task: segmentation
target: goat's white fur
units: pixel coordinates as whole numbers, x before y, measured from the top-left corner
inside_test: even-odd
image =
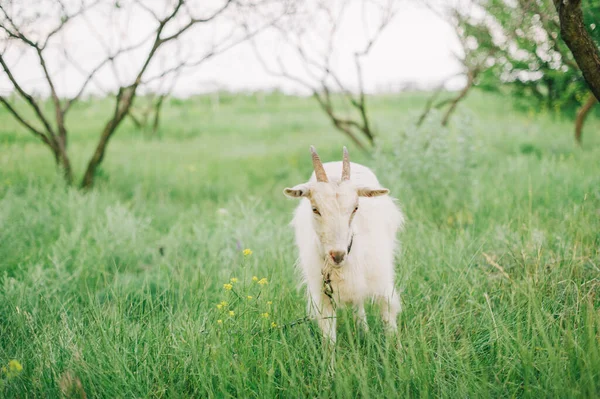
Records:
[[[382,188],[374,173],[363,165],[351,163],[350,181],[341,181],[342,162],[323,163],[328,182],[317,182],[314,171],[308,182],[283,191],[289,197],[303,197],[295,211],[292,223],[299,252],[299,262],[307,288],[309,313],[316,318],[325,337],[335,343],[336,337],[336,308],[340,305],[352,305],[356,312],[354,317],[363,328],[368,329],[364,307],[365,300],[374,299],[380,304],[383,321],[390,331],[397,331],[396,318],[401,309],[400,299],[394,284],[394,261],[397,242],[396,236],[404,221],[404,216],[388,193],[387,189]],[[328,251],[337,250],[345,251],[351,239],[353,245],[342,263],[336,265]],[[330,276],[333,293],[332,298],[324,294],[324,275]],[[358,209],[352,218],[352,212],[358,202]],[[315,207],[320,215],[313,213]]]

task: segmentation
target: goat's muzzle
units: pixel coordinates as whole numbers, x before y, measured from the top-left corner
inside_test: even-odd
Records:
[[[332,250],[329,253],[330,257],[334,264],[334,265],[339,266],[344,260],[346,256],[346,251],[342,251]]]

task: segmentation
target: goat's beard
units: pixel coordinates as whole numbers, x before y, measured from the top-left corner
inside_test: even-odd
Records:
[[[343,265],[344,261],[340,264],[336,264],[332,262],[328,255],[323,257],[322,274],[325,275],[332,272],[339,270]]]

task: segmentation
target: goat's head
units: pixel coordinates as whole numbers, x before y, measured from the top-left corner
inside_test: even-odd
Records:
[[[284,194],[291,198],[305,197],[309,200],[312,207],[312,217],[314,227],[321,244],[322,256],[330,264],[337,267],[341,267],[345,260],[352,242],[352,223],[355,215],[359,210],[359,197],[374,197],[387,194],[389,190],[381,188],[357,187],[350,178],[350,163],[347,148],[343,147],[343,157],[341,179],[333,178],[328,178],[323,165],[314,147],[311,145],[311,152],[316,181],[301,184],[284,190]]]

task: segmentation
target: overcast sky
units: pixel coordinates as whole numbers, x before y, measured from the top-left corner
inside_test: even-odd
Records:
[[[404,1],[401,9],[379,38],[363,64],[364,87],[370,92],[395,91],[408,82],[427,87],[435,86],[450,76],[458,73],[461,69],[452,54],[457,51],[457,43],[451,29],[435,15],[423,7]],[[285,79],[274,77],[265,71],[262,64],[258,61],[252,46],[248,43],[243,43],[188,71],[178,79],[173,93],[182,96],[219,89],[236,90],[258,90],[279,88],[287,92],[307,92],[302,87]],[[357,28],[366,21],[359,8],[354,8],[344,14],[343,24],[339,30],[334,61],[335,70],[347,86],[356,87],[356,71],[351,56],[356,49],[364,44],[365,30]],[[94,46],[100,36],[111,46],[109,30],[100,25],[94,30],[74,24],[61,38],[61,43],[69,46],[71,52],[85,69],[94,65],[104,52],[101,45]],[[16,67],[17,75],[28,89],[40,94],[47,94],[47,85],[42,76],[33,54],[25,55],[18,47],[13,47],[5,54]],[[61,60],[58,45],[55,55],[50,54],[48,63],[55,74],[60,93],[72,94],[77,90],[83,79],[81,74]],[[256,47],[273,66],[275,54],[280,55],[285,63],[289,63],[291,72],[296,68],[295,61],[276,43],[273,34],[265,33],[255,38]],[[152,21],[141,16],[127,21],[128,36],[140,36],[152,29]],[[126,81],[131,73],[136,70],[137,54],[121,61],[117,69],[121,80]],[[186,36],[186,41],[196,46],[202,41],[198,38],[215,37],[219,34],[199,30]],[[176,47],[164,48],[154,66],[157,71],[161,64],[175,58]],[[107,69],[96,80],[107,89],[111,89],[115,82],[114,71]],[[6,94],[13,89],[10,83],[0,72],[0,93]],[[463,80],[459,78],[449,82],[449,88],[459,88]],[[100,92],[100,87],[90,86],[91,91]],[[226,30],[226,23],[222,22],[222,31]]]

